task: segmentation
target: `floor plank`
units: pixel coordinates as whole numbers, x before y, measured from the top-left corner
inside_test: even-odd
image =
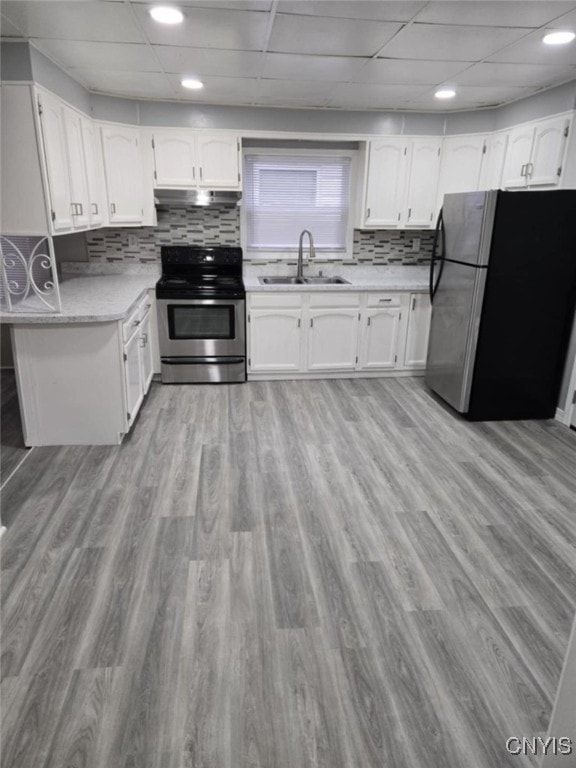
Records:
[[[536,736],[545,733],[576,606],[576,434],[553,422],[467,423],[430,395],[419,378],[247,383],[243,386],[153,386],[134,427],[121,446],[36,448],[3,488],[3,512],[9,527],[2,541],[2,768],[473,768],[525,768],[532,760],[506,754],[508,736]]]

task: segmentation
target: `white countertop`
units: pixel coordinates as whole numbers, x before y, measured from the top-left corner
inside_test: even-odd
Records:
[[[157,274],[133,275],[112,275],[88,276],[65,273],[59,285],[62,309],[62,313],[46,312],[30,312],[24,313],[0,312],[0,323],[9,324],[51,324],[109,322],[123,319],[132,307],[148,289],[154,287],[157,280]]]
[[[275,265],[273,270],[269,265],[260,267],[256,264],[245,265],[244,282],[247,292],[323,291],[404,291],[423,292],[428,290],[429,271],[427,266],[361,266],[321,265],[323,276],[339,276],[349,281],[349,284],[300,284],[294,285],[262,284],[259,279],[259,275],[272,276],[277,275],[296,276],[294,266]],[[316,264],[314,268],[305,268],[304,276],[314,276],[319,273]]]

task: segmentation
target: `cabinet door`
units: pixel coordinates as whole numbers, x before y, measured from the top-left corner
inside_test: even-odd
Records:
[[[442,147],[437,206],[438,210],[442,206],[444,194],[474,191],[478,189],[481,168],[485,143],[485,138],[481,136],[471,136],[469,137],[451,137],[444,139]]]
[[[406,173],[406,152],[407,144],[406,140],[392,138],[375,141],[371,141],[369,146],[367,182],[363,220],[364,225],[370,227],[398,227],[400,222],[405,189]]]
[[[530,161],[534,137],[534,129],[531,125],[510,131],[507,149],[504,164],[502,180],[502,187],[506,189],[513,188],[521,188],[526,186],[527,182],[526,171],[527,165]]]
[[[486,144],[486,152],[483,159],[479,185],[479,189],[483,190],[500,189],[502,184],[502,179],[504,164],[508,143],[508,133],[498,134],[489,137]]]
[[[404,368],[424,368],[426,364],[429,331],[430,327],[431,309],[430,301],[428,295],[424,294],[411,294],[410,310],[408,317],[408,328],[404,360]]]
[[[397,308],[382,309],[376,308],[366,310],[364,321],[363,335],[361,347],[360,368],[365,369],[392,369],[396,367],[399,330],[401,315],[401,310]]]
[[[260,310],[251,310],[248,317],[249,341],[249,370],[254,372],[297,371],[302,370],[302,359],[301,354],[302,342],[301,309],[262,309]]]
[[[417,139],[412,141],[410,167],[406,200],[406,216],[405,223],[407,227],[429,227],[433,225],[434,219],[440,162],[441,139],[431,138]]]
[[[357,364],[358,326],[359,309],[333,308],[335,309],[310,310],[309,317],[308,340],[308,370],[346,370],[355,369]]]
[[[101,226],[104,222],[105,201],[104,188],[104,171],[100,149],[97,139],[97,130],[91,120],[84,118],[82,124],[83,141],[87,175],[89,202],[89,222],[91,227]]]
[[[212,137],[199,135],[197,141],[198,172],[199,176],[198,182],[200,187],[211,189],[216,188],[236,190],[241,188],[240,181],[241,180],[239,158],[240,152],[239,139],[235,136]]]
[[[171,188],[178,187],[196,187],[196,151],[195,136],[193,132],[165,132],[159,131],[153,133],[153,145],[155,168],[155,186]]]
[[[527,177],[529,186],[536,186],[540,185],[555,186],[559,184],[565,146],[568,134],[569,120],[564,118],[547,121],[536,126],[531,161],[528,169]]]
[[[151,317],[149,311],[144,317],[141,323],[140,332],[140,353],[141,375],[143,394],[147,394],[153,375],[153,363],[151,337]]]
[[[142,381],[140,346],[141,335],[139,331],[136,331],[124,346],[124,360],[125,382],[127,417],[130,423],[134,420],[144,396]]]
[[[110,224],[137,224],[142,222],[143,214],[143,172],[141,158],[139,150],[139,130],[122,126],[102,128],[103,151],[104,159]]]
[[[66,147],[66,139],[64,125],[63,108],[59,100],[43,93],[39,98],[41,129],[49,190],[52,225],[52,231],[56,233],[69,231],[73,230],[70,184]]]
[[[88,183],[84,150],[82,123],[82,118],[80,114],[64,106],[63,112],[70,182],[70,188],[73,225],[75,229],[83,229],[88,228],[90,222],[89,213],[89,204]]]

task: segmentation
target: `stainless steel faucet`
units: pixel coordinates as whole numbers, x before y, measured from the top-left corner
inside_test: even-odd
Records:
[[[309,230],[305,229],[301,232],[299,239],[298,259],[297,270],[297,278],[303,278],[303,239],[305,234],[308,234],[309,238],[309,257],[308,261],[315,257],[315,253],[314,242],[312,233]]]

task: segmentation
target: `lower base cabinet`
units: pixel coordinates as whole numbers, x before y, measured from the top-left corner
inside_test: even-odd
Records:
[[[430,303],[425,293],[400,293],[304,292],[250,292],[248,299],[248,375],[254,378],[302,376],[337,375],[382,375],[423,370],[425,365],[430,316]]]
[[[12,341],[25,446],[70,445],[107,445],[118,444],[131,427],[152,379],[152,355],[149,340],[149,323],[153,306],[147,294],[127,320],[95,323],[27,324],[12,326]]]

